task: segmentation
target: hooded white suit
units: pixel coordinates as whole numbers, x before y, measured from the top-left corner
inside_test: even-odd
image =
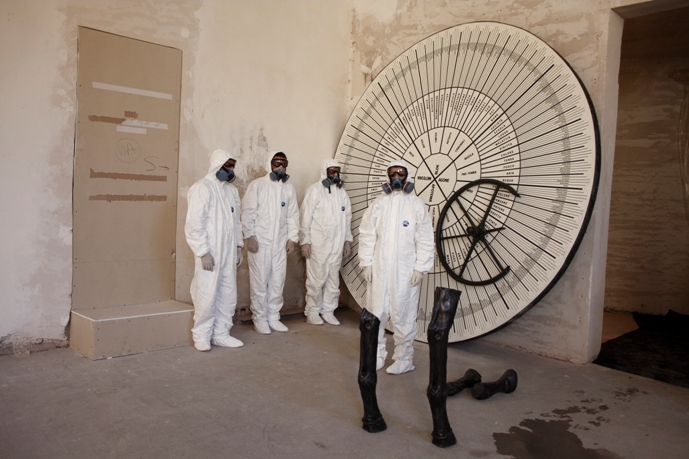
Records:
[[[237,246],[242,247],[243,243],[240,219],[240,201],[238,191],[231,183],[218,180],[215,174],[228,159],[237,159],[231,154],[222,150],[215,150],[211,156],[209,169],[207,175],[192,186],[188,192],[188,208],[185,227],[185,233],[188,244],[195,255],[195,269],[190,291],[195,310],[192,334],[195,342],[208,341],[212,338],[228,336],[237,302],[236,275],[237,257]],[[209,253],[213,256],[215,265],[212,271],[203,270],[201,257]]]
[[[283,305],[283,291],[286,274],[286,244],[288,239],[298,244],[299,212],[295,189],[290,183],[272,179],[270,162],[275,153],[270,153],[268,160],[268,173],[264,176],[254,180],[248,185],[242,201],[242,221],[244,238],[256,237],[259,245],[258,253],[248,253],[250,277],[250,293],[252,317],[254,322],[267,322],[280,320],[280,311]]]
[[[340,167],[336,160],[330,159],[323,160],[321,171],[321,181],[311,185],[307,190],[301,208],[300,244],[311,244],[311,255],[306,261],[306,303],[305,314],[331,313],[338,307],[339,293],[339,271],[342,261],[344,241],[353,242],[351,231],[351,206],[347,192],[333,184],[328,188],[323,185],[322,180],[327,179],[327,168],[332,167]]]
[[[413,356],[413,342],[417,329],[417,319],[420,285],[412,287],[410,283],[413,272],[426,273],[432,267],[434,259],[434,241],[432,223],[425,204],[414,192],[394,191],[389,194],[382,195],[375,199],[365,212],[359,227],[359,245],[358,254],[361,267],[372,267],[372,281],[367,290],[369,311],[381,320],[378,349],[378,357],[384,360],[386,355],[384,330],[388,317],[392,324],[395,347],[393,357],[394,361],[408,361],[410,366]],[[403,161],[393,161],[388,167],[401,166],[409,170],[407,163]]]

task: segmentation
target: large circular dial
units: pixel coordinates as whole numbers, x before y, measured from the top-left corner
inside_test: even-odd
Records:
[[[452,27],[426,38],[397,57],[372,81],[353,111],[342,134],[336,153],[352,204],[352,229],[355,239],[353,255],[344,261],[341,273],[350,292],[362,307],[366,307],[366,287],[357,258],[358,226],[368,205],[381,194],[388,163],[402,158],[410,164],[410,178],[415,181],[415,193],[427,204],[436,235],[436,258],[434,267],[422,282],[419,306],[417,339],[424,340],[431,313],[436,285],[463,291],[449,341],[460,341],[484,335],[507,324],[541,299],[565,271],[582,238],[592,210],[598,182],[600,155],[598,129],[591,101],[579,79],[566,62],[544,42],[522,29],[500,23],[478,22]]]

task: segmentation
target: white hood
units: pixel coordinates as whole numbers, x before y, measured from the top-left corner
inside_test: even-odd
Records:
[[[232,154],[226,151],[221,149],[217,149],[211,154],[210,161],[210,165],[209,170],[207,175],[211,175],[215,176],[215,174],[222,166],[228,159],[233,159],[236,161],[237,158]]]
[[[322,163],[320,178],[321,178],[321,181],[327,178],[327,169],[331,167],[336,167],[341,168],[340,164],[335,160],[333,159],[325,159]]]

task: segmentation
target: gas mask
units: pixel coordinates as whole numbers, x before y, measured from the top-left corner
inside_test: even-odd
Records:
[[[272,171],[270,174],[270,178],[274,181],[281,181],[285,182],[289,179],[289,175],[285,172],[288,165],[288,161],[286,158],[275,155],[271,161],[271,165]]]
[[[327,178],[323,179],[321,183],[330,191],[331,184],[333,184],[340,188],[344,185],[344,182],[341,180],[339,172],[340,172],[340,167],[329,167],[326,171]]]
[[[399,166],[391,166],[388,170],[389,183],[383,183],[382,186],[385,193],[388,194],[394,191],[401,190],[407,193],[411,193],[414,188],[414,184],[411,182],[407,182],[407,178],[408,174],[406,168]]]
[[[236,176],[233,169],[236,163],[234,160],[230,159],[216,172],[216,178],[222,182],[226,181],[231,183],[235,180]]]

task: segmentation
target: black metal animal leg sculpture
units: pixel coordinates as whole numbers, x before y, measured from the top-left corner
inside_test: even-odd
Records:
[[[376,392],[377,378],[376,368],[378,336],[380,321],[376,316],[363,309],[360,320],[360,329],[361,333],[360,348],[360,363],[358,377],[358,382],[364,406],[363,429],[371,433],[379,432],[386,430],[387,426],[380,412],[377,402]]]
[[[481,375],[477,371],[472,369],[468,369],[465,373],[463,377],[455,381],[447,383],[447,396],[453,396],[457,394],[466,388],[470,388],[477,384],[481,382]]]
[[[512,369],[508,369],[496,382],[480,383],[473,386],[471,392],[474,397],[479,400],[484,400],[500,392],[507,394],[514,392],[517,386],[518,380],[516,371]]]
[[[446,407],[447,391],[446,383],[447,369],[447,351],[449,331],[453,322],[461,292],[455,290],[438,287],[435,290],[434,304],[432,315],[427,332],[430,356],[430,375],[427,395],[431,408],[433,422],[432,443],[443,448],[456,444],[456,439],[448,420]]]

